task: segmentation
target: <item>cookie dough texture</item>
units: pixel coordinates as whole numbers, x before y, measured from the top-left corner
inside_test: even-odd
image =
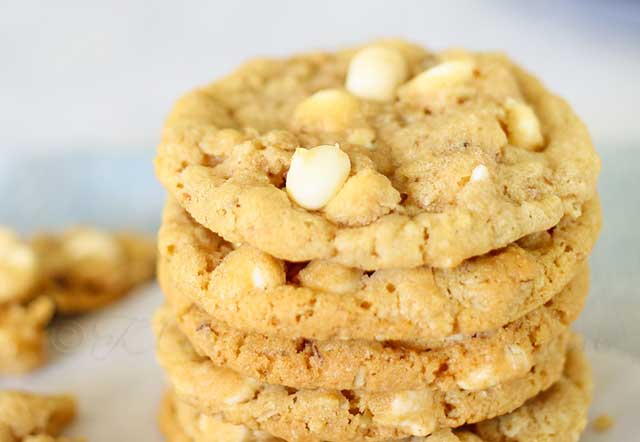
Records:
[[[249,245],[235,246],[198,224],[174,200],[169,199],[165,208],[159,240],[161,279],[171,281],[170,289],[189,298],[216,320],[245,331],[268,335],[278,334],[289,338],[328,339],[436,340],[459,334],[469,335],[502,327],[542,305],[563,289],[577,273],[593,247],[601,226],[601,211],[598,199],[586,203],[578,218],[566,217],[553,229],[529,235],[502,249],[471,259],[452,269],[421,267],[410,269],[389,269],[367,272],[325,260],[297,263],[279,260]]]
[[[331,106],[306,100],[318,91],[344,90],[348,64],[359,48],[332,53],[309,53],[285,59],[262,59],[251,61],[227,77],[190,93],[177,102],[166,123],[156,161],[157,175],[167,189],[197,222],[234,243],[246,243],[280,259],[295,262],[323,260],[368,270],[429,265],[438,268],[453,268],[464,260],[503,247],[527,235],[552,228],[564,218],[579,218],[584,203],[593,197],[600,165],[586,129],[565,101],[546,90],[541,83],[502,55],[475,53],[456,54],[469,75],[446,82],[446,75],[457,75],[455,70],[441,68],[453,55],[433,53],[400,40],[374,43],[395,49],[406,59],[409,82],[399,86],[396,99],[384,103],[354,98],[336,98]],[[286,176],[295,148],[337,143],[350,158],[351,172],[342,190],[321,210],[306,210],[292,201],[285,190]],[[436,94],[427,91],[424,81],[411,81],[427,69],[440,67],[444,88]],[[523,118],[540,127],[542,145],[522,145],[515,131],[527,125]],[[483,179],[471,179],[475,167],[484,167]]]
[[[164,307],[156,316],[154,323],[158,342],[157,355],[179,398],[191,404],[206,414],[221,414],[230,423],[246,425],[250,428],[263,431],[287,440],[314,441],[381,441],[412,436],[426,436],[442,428],[457,427],[467,423],[477,422],[513,411],[527,400],[549,387],[561,377],[568,335],[563,333],[548,349],[542,363],[534,367],[524,377],[481,391],[452,390],[445,392],[428,389],[391,392],[369,392],[357,390],[307,389],[292,389],[277,385],[267,384],[240,375],[232,370],[215,366],[208,358],[198,354],[177,327],[170,312]]]
[[[41,366],[46,358],[48,337],[46,329],[54,315],[54,303],[48,297],[42,296],[25,304],[16,303],[0,304],[0,374],[14,374],[26,372]]]
[[[156,250],[155,242],[140,235],[124,233],[113,233],[86,227],[77,227],[58,234],[44,234],[36,236],[32,241],[33,247],[40,258],[42,266],[42,293],[52,298],[56,304],[57,311],[62,314],[78,314],[97,310],[121,298],[138,285],[152,278],[155,272]]]
[[[459,336],[436,342],[405,341],[383,342],[362,340],[350,341],[339,340],[317,341],[302,338],[290,339],[247,333],[215,320],[196,305],[178,294],[168,283],[163,283],[163,289],[169,298],[178,326],[198,352],[210,358],[214,364],[225,367],[262,382],[297,388],[312,388],[320,386],[337,390],[354,389],[373,391],[411,390],[429,388],[445,391],[453,389],[482,390],[526,375],[533,366],[539,365],[558,335],[565,333],[570,323],[575,320],[582,309],[588,290],[588,272],[585,267],[567,287],[547,303],[519,319],[499,329],[472,336]]]
[[[580,349],[574,343],[568,353],[563,376],[549,389],[528,401],[519,408],[508,414],[457,430],[442,429],[424,438],[420,437],[409,439],[414,442],[577,442],[586,424],[587,411],[591,396],[591,381],[589,368]],[[229,442],[278,442],[282,440],[260,431],[251,430],[246,426],[228,423],[220,414],[212,415],[204,415],[195,408],[177,399],[174,394],[170,392],[162,403],[160,415],[160,426],[169,442],[212,442],[222,440]]]
[[[42,442],[69,441],[69,439],[56,439],[62,430],[74,420],[76,415],[76,402],[71,396],[47,396],[15,391],[0,391],[0,442]]]

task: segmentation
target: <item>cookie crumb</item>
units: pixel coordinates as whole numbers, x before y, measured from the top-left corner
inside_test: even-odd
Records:
[[[605,413],[600,415],[593,421],[592,425],[595,431],[600,432],[605,432],[610,430],[614,425],[614,419],[609,415]]]

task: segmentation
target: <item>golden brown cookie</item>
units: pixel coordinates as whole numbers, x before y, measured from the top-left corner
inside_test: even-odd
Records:
[[[412,442],[577,442],[586,424],[587,411],[591,395],[591,383],[589,367],[580,348],[574,347],[569,350],[563,377],[549,389],[528,401],[522,406],[509,414],[454,431],[447,429],[440,430],[425,438],[411,438]],[[225,422],[220,414],[210,416],[202,414],[195,408],[184,402],[177,400],[173,393],[168,393],[161,405],[160,426],[168,442],[217,442],[223,440],[227,442],[277,442],[284,441],[260,431],[254,431],[245,426]]]
[[[0,442],[38,442],[71,441],[67,439],[56,439],[62,430],[74,420],[76,415],[76,400],[70,396],[46,396],[14,391],[0,391]]]
[[[214,364],[232,369],[240,374],[267,383],[297,388],[314,388],[320,386],[337,390],[354,389],[373,391],[391,391],[429,388],[446,391],[451,389],[482,390],[526,375],[532,367],[543,362],[541,357],[559,334],[563,334],[582,309],[588,291],[589,277],[586,267],[566,288],[547,303],[523,317],[499,329],[472,336],[459,336],[437,342],[352,340],[315,341],[302,338],[294,340],[243,332],[216,320],[171,288],[169,283],[163,284],[179,327],[199,353],[208,356]]]
[[[11,302],[16,303],[22,302],[31,298],[34,290],[39,281],[39,263],[38,258],[34,251],[29,244],[23,241],[10,229],[0,226],[0,305]]]
[[[250,246],[234,246],[195,222],[176,202],[170,199],[167,203],[159,236],[161,280],[172,280],[172,288],[191,299],[215,319],[245,331],[268,335],[278,334],[293,339],[301,337],[321,340],[336,339],[422,340],[439,339],[458,334],[468,335],[501,327],[545,303],[573,278],[592,249],[601,225],[600,203],[597,199],[587,202],[579,218],[566,218],[549,231],[530,235],[503,249],[467,261],[453,269],[418,268],[412,269],[389,269],[368,273],[326,261],[312,261],[305,265],[278,260]]]
[[[46,359],[47,341],[47,334],[46,329],[54,315],[54,304],[48,297],[42,296],[26,304],[14,303],[0,304],[0,374],[5,373],[13,374],[26,372],[42,365]]]
[[[37,235],[32,242],[33,246],[40,259],[43,269],[43,286],[40,292],[55,299],[57,311],[63,314],[77,314],[96,310],[124,296],[138,285],[152,278],[155,270],[156,250],[154,242],[143,236],[124,233],[113,233],[86,227],[68,229],[62,234]]]
[[[358,390],[306,389],[295,389],[273,384],[264,384],[254,379],[242,376],[232,370],[215,366],[207,357],[199,355],[180,331],[169,309],[163,308],[157,314],[153,325],[158,340],[157,353],[160,363],[167,372],[173,388],[180,399],[186,401],[205,414],[221,414],[230,423],[247,425],[251,429],[264,431],[287,440],[344,442],[365,439],[373,442],[412,436],[426,436],[441,428],[457,427],[467,423],[477,422],[510,412],[561,378],[564,363],[568,334],[559,335],[555,343],[548,346],[542,363],[534,367],[523,377],[480,391],[451,390],[446,392],[428,389],[387,392],[370,392]]]
[[[465,259],[502,248],[526,235],[550,229],[564,217],[578,218],[584,203],[594,197],[600,164],[585,127],[565,101],[546,90],[542,84],[503,55],[461,52],[435,53],[398,40],[372,43],[369,47],[383,48],[384,55],[369,57],[358,48],[331,53],[309,53],[285,59],[255,59],[221,80],[190,93],[177,102],[166,123],[156,161],[156,173],[166,188],[198,222],[233,243],[249,244],[280,259],[295,262],[325,260],[368,270],[416,266],[455,267]]]
[[[250,430],[246,426],[227,423],[220,415],[209,416],[201,414],[194,408],[185,403],[177,401],[173,393],[169,392],[164,397],[161,404],[159,416],[159,423],[161,430],[170,442],[285,442],[280,439],[273,437],[262,431]]]

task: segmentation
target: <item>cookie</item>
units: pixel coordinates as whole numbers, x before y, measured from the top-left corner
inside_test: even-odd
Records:
[[[75,399],[69,396],[47,396],[15,391],[0,391],[0,441],[5,442],[28,442],[63,441],[63,439],[56,439],[60,432],[76,418],[76,406]]]
[[[227,423],[220,415],[209,416],[201,414],[194,408],[182,402],[177,401],[173,393],[169,392],[164,397],[161,404],[159,416],[160,429],[169,442],[273,442],[284,442],[283,440],[273,437],[262,431],[250,430],[246,426]]]
[[[492,419],[458,430],[442,429],[425,438],[410,438],[412,442],[577,442],[586,424],[587,411],[591,396],[591,385],[590,372],[580,348],[574,347],[569,350],[563,376],[554,385],[509,414]],[[227,423],[221,415],[203,415],[195,408],[177,399],[173,393],[169,393],[161,403],[160,426],[168,442],[217,442],[221,440],[228,442],[279,442],[284,441],[260,431],[254,431],[245,426]]]
[[[446,391],[453,389],[482,390],[526,375],[532,367],[543,362],[541,358],[557,336],[565,332],[571,322],[575,320],[582,308],[588,291],[589,277],[586,267],[566,288],[547,303],[523,317],[499,329],[468,337],[462,336],[437,342],[401,341],[315,341],[302,338],[294,340],[248,333],[233,328],[212,318],[201,309],[163,283],[164,291],[170,299],[178,326],[198,352],[209,357],[214,364],[232,369],[240,374],[266,383],[283,385],[300,389],[321,387],[339,390],[354,389],[373,391],[415,390],[428,388]]]
[[[572,279],[592,249],[601,225],[601,211],[598,199],[587,202],[579,218],[566,218],[550,231],[530,235],[503,249],[467,261],[453,269],[418,268],[381,270],[370,273],[324,261],[311,261],[305,265],[278,260],[248,245],[234,246],[195,222],[176,202],[170,199],[167,203],[159,236],[161,270],[179,293],[189,297],[215,319],[249,332],[268,335],[276,333],[289,338],[328,339],[435,340],[458,334],[468,335],[499,328],[545,303]]]
[[[48,297],[42,296],[26,304],[14,303],[0,304],[0,373],[11,374],[27,372],[42,365],[46,359],[47,339],[46,329],[54,315],[54,304]]]
[[[38,235],[32,240],[32,244],[42,263],[43,281],[41,293],[54,299],[58,312],[62,314],[77,314],[93,311],[111,303],[127,294],[136,286],[151,279],[155,273],[156,250],[155,243],[143,236],[124,233],[113,233],[86,227],[80,227],[67,230],[60,234],[46,234]]]
[[[31,297],[34,290],[39,281],[39,262],[36,254],[27,242],[23,241],[10,229],[0,226],[0,305],[11,302],[15,303],[26,301]]]
[[[280,259],[295,262],[325,260],[367,270],[429,266],[451,269],[467,259],[504,247],[526,235],[551,229],[564,217],[578,218],[584,203],[594,197],[600,164],[585,127],[565,101],[546,90],[542,84],[503,55],[461,52],[433,53],[403,41],[389,41],[332,53],[308,53],[285,59],[260,59],[249,62],[225,78],[190,93],[178,101],[167,120],[155,163],[157,175],[168,191],[201,224],[233,243],[248,244]],[[362,92],[362,85],[371,92],[386,91],[385,99]],[[383,55],[365,55],[375,49]]]
[[[542,363],[532,368],[527,375],[485,390],[477,391],[452,390],[445,392],[428,389],[387,392],[370,392],[358,390],[306,389],[295,389],[273,384],[264,384],[254,379],[242,376],[229,369],[216,366],[206,357],[199,355],[178,328],[169,309],[159,310],[153,323],[158,342],[157,355],[179,398],[191,404],[206,414],[220,414],[232,424],[243,424],[253,429],[264,431],[286,440],[343,442],[361,440],[378,441],[413,436],[426,436],[441,428],[449,428],[480,421],[510,412],[532,397],[550,386],[561,377],[568,334],[559,335],[555,343],[548,346]]]

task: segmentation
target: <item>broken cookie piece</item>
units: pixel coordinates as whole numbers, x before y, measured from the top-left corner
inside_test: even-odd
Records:
[[[70,442],[70,439],[56,437],[76,418],[76,402],[73,397],[66,395],[38,395],[24,392],[12,391],[0,391],[0,442],[43,442],[47,441]]]

